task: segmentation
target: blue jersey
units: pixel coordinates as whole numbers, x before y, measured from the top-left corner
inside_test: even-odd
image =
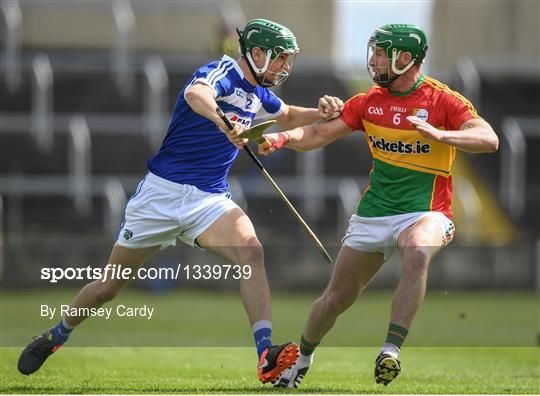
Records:
[[[211,87],[215,94],[217,103],[231,121],[240,122],[248,128],[254,119],[276,118],[285,110],[285,103],[269,90],[260,86],[254,86],[246,80],[240,67],[236,61],[228,56],[224,56],[221,60],[207,64],[195,72],[192,78],[183,88],[179,95],[172,115],[167,134],[158,153],[153,156],[147,163],[149,171],[158,176],[177,183],[193,185],[201,190],[213,193],[226,191],[228,187],[227,174],[239,150],[229,141],[224,133],[211,121],[193,111],[185,100],[185,91],[195,83],[201,83]]]

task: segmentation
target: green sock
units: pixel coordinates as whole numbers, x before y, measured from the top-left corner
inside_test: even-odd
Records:
[[[316,347],[319,345],[320,341],[315,343],[313,343],[307,342],[302,333],[300,347],[300,353],[305,356],[309,356],[312,355]]]
[[[394,323],[390,323],[386,339],[386,343],[391,343],[395,345],[399,348],[401,348],[409,332],[409,330],[402,327]]]

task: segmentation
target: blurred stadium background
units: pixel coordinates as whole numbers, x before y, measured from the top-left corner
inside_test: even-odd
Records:
[[[362,3],[316,2],[278,2],[230,1],[114,1],[3,0],[0,7],[2,30],[0,101],[0,285],[13,305],[21,294],[35,295],[51,286],[38,278],[42,267],[105,266],[127,200],[146,171],[146,161],[160,145],[176,96],[195,69],[225,52],[237,55],[236,27],[242,28],[246,21],[259,16],[280,22],[294,31],[302,48],[290,78],[277,92],[287,103],[314,107],[318,97],[328,93],[346,99],[371,86],[365,67],[365,45],[371,31],[379,24],[370,17],[385,15],[384,22],[418,22],[430,32],[427,72],[468,97],[499,134],[500,148],[496,154],[470,155],[460,152],[455,166],[454,205],[457,234],[453,243],[437,257],[430,272],[431,290],[507,290],[526,293],[528,303],[525,318],[532,332],[538,325],[538,304],[536,290],[540,290],[540,60],[539,5],[537,1],[489,1],[453,2],[433,0],[422,4],[424,19],[418,20],[417,3]],[[363,136],[358,133],[320,150],[302,154],[286,150],[264,160],[264,164],[335,257],[342,237],[367,179],[371,161]],[[249,160],[240,154],[230,176],[233,198],[248,212],[265,247],[267,267],[274,292],[321,292],[331,271],[280,200]],[[150,265],[162,267],[180,264],[215,264],[215,257],[192,250],[180,243],[153,258]],[[202,288],[220,292],[238,288],[234,282],[138,281],[135,289],[164,291],[169,289]],[[400,271],[395,259],[385,265],[371,287],[387,289],[396,284]],[[340,22],[344,13],[353,24],[344,29]],[[405,4],[408,13],[393,13]],[[517,299],[515,306],[525,306]]]

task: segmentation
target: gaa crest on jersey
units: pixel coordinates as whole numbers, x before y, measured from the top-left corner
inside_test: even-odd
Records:
[[[427,110],[425,109],[421,109],[413,109],[413,114],[421,120],[425,122],[427,121],[429,114]]]
[[[380,116],[384,115],[384,112],[382,108],[380,107],[370,106],[368,109],[368,114],[374,115],[378,115]]]

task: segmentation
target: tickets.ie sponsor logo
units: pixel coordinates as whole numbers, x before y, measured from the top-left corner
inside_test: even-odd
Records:
[[[402,141],[387,141],[385,138],[377,139],[377,137],[369,135],[369,138],[371,143],[374,147],[386,152],[404,154],[426,154],[430,153],[431,149],[430,145],[419,141],[417,141],[414,143],[406,143]]]

